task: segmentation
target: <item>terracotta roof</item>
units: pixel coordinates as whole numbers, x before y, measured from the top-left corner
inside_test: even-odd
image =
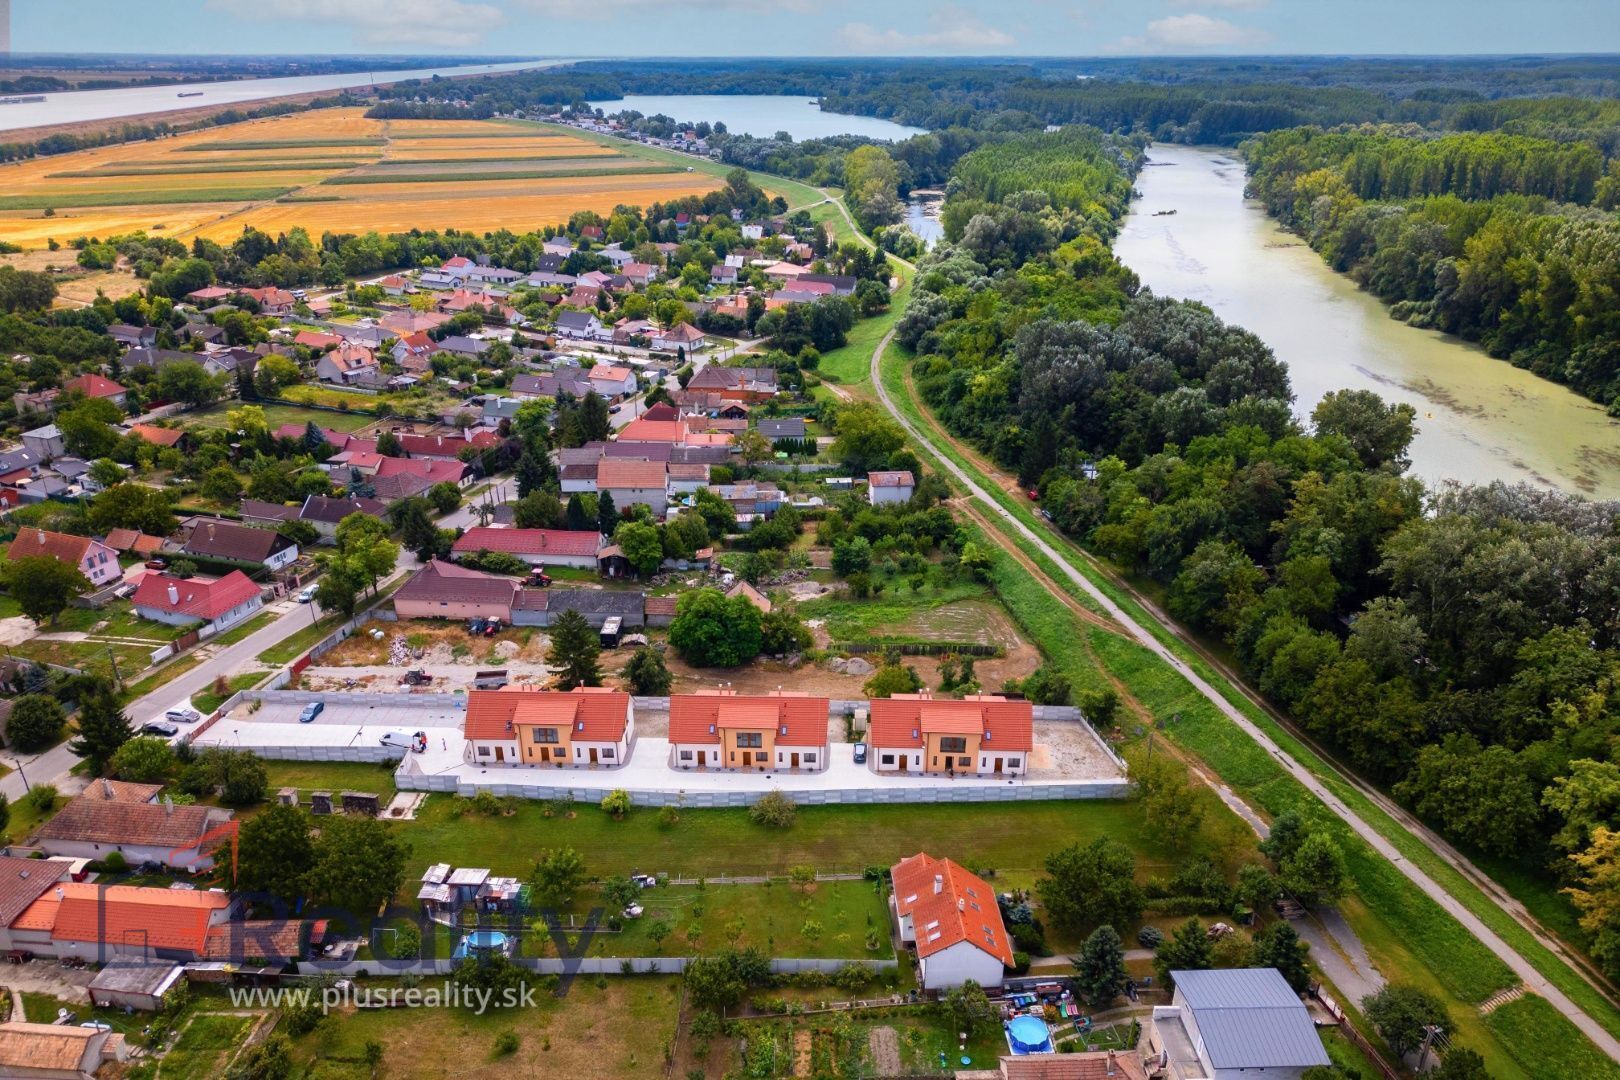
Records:
[[[103,1034],[96,1029],[65,1025],[13,1021],[0,1024],[0,1075],[39,1075],[46,1071],[81,1076],[81,1065],[96,1068],[100,1060],[85,1062],[92,1044]]]
[[[119,845],[166,846],[175,849],[184,849],[196,845],[208,831],[218,811],[199,805],[170,805],[158,803],[136,803],[82,795],[72,800],[38,830],[38,835],[45,840],[78,841]]]
[[[415,331],[399,338],[399,344],[409,351],[418,352],[431,352],[433,348],[433,341],[425,331]]]
[[[11,562],[27,557],[46,556],[78,568],[93,541],[91,538],[52,532],[32,527],[22,527],[8,548],[7,557]]]
[[[649,596],[644,599],[644,612],[646,616],[674,616],[679,596],[673,595],[664,596]]]
[[[114,381],[97,374],[86,373],[64,384],[63,389],[67,391],[78,391],[91,398],[109,398],[126,392],[126,388]]]
[[[105,887],[97,883],[62,882],[28,907],[13,927],[50,930],[53,941],[141,943],[150,948],[181,950],[201,955],[204,950],[210,921],[214,913],[229,908],[233,902],[227,894],[203,890],[177,890],[128,886]]]
[[[153,802],[162,790],[163,784],[132,783],[106,778],[92,780],[79,797],[106,802],[141,804]]]
[[[0,856],[0,926],[9,926],[16,917],[69,872],[70,866],[68,862]]]
[[[659,402],[645,410],[641,415],[641,419],[664,422],[674,421],[678,419],[680,414],[674,405],[668,402]]]
[[[421,477],[431,485],[443,482],[459,484],[470,466],[464,462],[419,458],[402,458],[382,457],[377,464],[377,477],[389,477],[407,475]]]
[[[627,366],[619,365],[606,365],[598,364],[590,369],[587,378],[604,381],[620,382],[633,376],[633,370]]]
[[[996,957],[1009,967],[1013,962],[1012,951],[993,889],[983,880],[950,859],[934,859],[923,852],[900,861],[891,869],[894,901],[899,915],[911,917],[919,956],[923,958],[965,941]]]
[[[616,458],[604,457],[597,466],[597,489],[663,489],[667,482],[666,466],[661,462],[627,458]]]
[[[132,605],[137,608],[146,607],[174,614],[188,615],[209,622],[259,594],[260,588],[239,570],[235,570],[214,581],[178,578],[166,573],[148,573],[142,577],[139,587],[131,598]]]
[[[782,745],[825,746],[828,738],[829,703],[827,698],[780,692],[764,695],[740,695],[713,692],[690,695],[673,695],[670,700],[669,741],[677,744],[720,743],[719,729],[753,729],[776,728],[775,742]]]
[[[205,521],[194,527],[184,547],[187,553],[259,564],[296,545],[274,531],[222,521]]]
[[[1033,749],[1032,708],[1028,701],[1011,701],[994,695],[978,695],[959,700],[939,699],[918,695],[898,695],[885,699],[874,699],[871,703],[869,736],[874,748],[922,748],[927,733],[982,735],[987,749],[1028,752]]]
[[[915,487],[914,475],[909,471],[880,471],[868,473],[868,484],[873,487]]]
[[[624,442],[646,441],[651,442],[682,443],[686,441],[690,433],[687,425],[684,420],[662,421],[637,418],[629,423],[619,434],[619,441]]]
[[[1000,1074],[1003,1080],[1146,1080],[1147,1073],[1137,1052],[1133,1050],[1115,1053],[1097,1051],[1076,1053],[1006,1056],[1000,1057]]]
[[[656,335],[661,341],[692,342],[702,339],[705,335],[696,327],[690,324],[682,323]]]
[[[185,433],[181,429],[167,428],[146,424],[135,424],[130,427],[130,433],[151,444],[164,447],[171,447],[177,444],[183,437]]]
[[[514,580],[466,568],[434,558],[395,593],[395,599],[411,602],[462,602],[510,604],[520,585]]]
[[[295,335],[293,341],[294,345],[300,345],[319,350],[336,347],[342,344],[343,338],[336,334],[304,330]]]
[[[202,958],[208,960],[245,960],[256,958],[281,961],[299,959],[302,955],[304,922],[295,920],[268,919],[231,921],[213,925],[207,931]]]
[[[763,613],[769,613],[772,609],[772,604],[766,597],[746,581],[740,579],[724,594],[729,598],[741,595]]]
[[[456,540],[452,549],[454,553],[470,553],[482,550],[497,551],[523,555],[596,556],[603,544],[601,535],[594,531],[572,531],[566,530],[475,527]]]
[[[469,690],[464,731],[466,739],[514,739],[514,727],[523,725],[571,727],[573,739],[595,742],[616,742],[624,737],[630,700],[628,695],[617,691],[581,687],[569,693],[509,687],[499,690]]]
[[[398,435],[398,440],[403,451],[411,455],[434,455],[453,458],[457,457],[460,451],[475,444],[460,436],[427,435],[406,433]]]

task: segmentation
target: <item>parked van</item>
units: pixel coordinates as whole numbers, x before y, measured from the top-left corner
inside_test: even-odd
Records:
[[[427,743],[425,732],[419,731],[411,735],[397,731],[387,731],[380,736],[379,743],[384,746],[401,748],[416,753],[421,753],[425,751]]]

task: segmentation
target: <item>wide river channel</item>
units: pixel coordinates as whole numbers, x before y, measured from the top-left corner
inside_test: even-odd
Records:
[[[1534,376],[1453,337],[1410,327],[1388,317],[1384,304],[1329,268],[1301,239],[1282,230],[1258,204],[1243,197],[1245,174],[1241,160],[1225,151],[1155,143],[1136,183],[1138,192],[1114,251],[1155,293],[1203,302],[1225,320],[1257,333],[1289,367],[1299,415],[1305,419],[1324,393],[1339,388],[1365,388],[1416,407],[1419,432],[1411,448],[1412,472],[1430,483],[1447,478],[1467,482],[1524,481],[1599,498],[1620,498],[1620,427],[1599,406],[1560,386]]]

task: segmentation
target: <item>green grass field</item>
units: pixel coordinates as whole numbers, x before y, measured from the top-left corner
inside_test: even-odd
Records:
[[[268,790],[273,792],[285,787],[298,788],[305,803],[310,792],[351,790],[380,793],[385,803],[396,793],[393,778],[393,766],[355,762],[304,762],[266,759],[264,763],[268,778]]]
[[[313,422],[321,427],[344,432],[352,432],[375,422],[374,416],[305,408],[296,405],[273,403],[254,403],[264,411],[266,420],[272,431],[284,424],[294,423],[302,425]],[[186,426],[221,428],[226,427],[228,411],[239,406],[222,404],[186,414]]]
[[[151,189],[133,193],[129,191],[97,191],[89,188],[36,191],[26,195],[0,196],[0,210],[51,209],[61,207],[91,207],[222,202],[252,202],[273,199],[296,189],[284,185],[275,187]]]
[[[46,178],[93,178],[127,176],[189,175],[297,170],[315,170],[359,167],[370,163],[364,160],[312,159],[292,161],[204,162],[179,162],[171,164],[161,162],[135,163],[83,170],[48,174]]]
[[[211,1013],[195,1013],[185,1026],[174,1046],[161,1059],[156,1075],[159,1080],[207,1080],[222,1075],[255,1022],[252,1016]]]
[[[578,178],[625,175],[670,174],[681,170],[661,165],[648,165],[617,168],[602,168],[499,170],[490,170],[456,173],[393,173],[389,172],[339,175],[322,180],[321,185],[355,185],[409,183],[450,183],[551,178]],[[482,165],[482,162],[468,162],[467,165]]]

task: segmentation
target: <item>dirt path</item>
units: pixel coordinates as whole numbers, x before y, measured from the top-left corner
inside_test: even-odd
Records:
[[[1282,748],[1247,715],[1120,606],[1105,591],[1068,562],[1047,539],[999,505],[970,471],[943,455],[939,462],[976,499],[1049,558],[1071,582],[1086,592],[1144,648],[1156,655],[1251,739],[1273,756],[1279,766],[1325,805],[1369,845],[1503,961],[1525,983],[1561,1011],[1607,1056],[1620,1062],[1620,1041],[1535,968],[1532,964],[1449,891],[1408,860],[1396,846],[1359,814],[1349,808],[1323,781]],[[1486,886],[1478,869],[1461,870],[1467,861],[1448,847],[1431,845],[1442,858],[1475,881],[1488,898],[1604,995],[1610,991],[1515,903],[1504,902],[1501,889]],[[881,381],[880,360],[894,337],[893,329],[877,345],[870,360],[870,381],[879,401],[908,434],[921,445],[933,444],[897,407]],[[1120,584],[1166,632],[1195,649],[1178,627],[1127,586]],[[972,451],[944,433],[940,438],[978,468]],[[1390,815],[1417,838],[1428,841],[1428,830],[1407,825],[1408,814]],[[1365,785],[1324,759],[1338,778],[1362,791]],[[1238,691],[1253,698],[1241,682],[1216,665]],[[1004,549],[1013,545],[998,529],[990,531]],[[1081,550],[1078,554],[1100,573],[1107,573]]]
[[[897,1076],[902,1072],[897,1033],[893,1027],[881,1026],[872,1029],[869,1033],[869,1046],[872,1056],[874,1076]]]

